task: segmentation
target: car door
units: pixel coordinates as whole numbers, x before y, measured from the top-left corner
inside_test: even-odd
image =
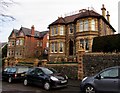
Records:
[[[119,80],[119,73],[118,75],[119,71],[118,68],[110,68],[112,69],[108,69],[100,73],[99,76],[102,78],[97,79],[96,77],[95,81],[95,85],[98,91],[103,91],[111,93],[118,93],[119,87],[118,88],[119,84],[118,82]]]
[[[40,68],[36,68],[35,75],[35,81],[36,85],[42,85],[44,81],[44,73],[43,72]]]
[[[35,84],[35,69],[31,70],[29,73],[28,71],[27,78],[28,82],[33,83],[31,84]]]
[[[10,68],[5,68],[2,73],[2,78],[5,79],[9,76],[7,74],[9,69]]]

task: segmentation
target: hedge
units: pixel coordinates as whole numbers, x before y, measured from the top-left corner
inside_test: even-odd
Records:
[[[111,35],[105,36],[95,37],[93,40],[92,52],[120,52],[120,34],[115,34],[117,35]]]

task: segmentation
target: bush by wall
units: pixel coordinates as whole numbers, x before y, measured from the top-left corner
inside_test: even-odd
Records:
[[[93,40],[92,52],[120,52],[120,34],[115,34],[117,35],[112,35],[97,37],[96,36]]]

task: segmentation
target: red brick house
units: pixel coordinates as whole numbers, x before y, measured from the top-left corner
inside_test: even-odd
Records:
[[[41,56],[42,54],[43,52],[44,54],[44,50],[46,50],[48,46],[46,44],[48,40],[47,39],[48,31],[41,31],[43,32],[36,31],[34,26],[32,26],[31,29],[23,27],[20,28],[20,30],[13,29],[8,39],[8,46],[7,57],[9,58],[13,57],[11,58],[37,58]]]

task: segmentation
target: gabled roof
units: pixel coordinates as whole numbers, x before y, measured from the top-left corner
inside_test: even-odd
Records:
[[[9,37],[11,36],[13,32],[14,32],[16,36],[18,36],[20,31],[22,31],[25,35],[26,36],[32,36],[31,33],[31,29],[23,27],[21,27],[20,30],[13,29],[12,32]],[[49,31],[45,31],[39,32],[39,31],[35,31],[34,36],[36,38],[43,38],[45,34],[46,35],[48,32]]]
[[[44,32],[40,32],[40,37],[38,38],[42,38],[50,31],[42,31]]]
[[[24,31],[22,32],[26,35],[31,35],[31,29],[23,27],[22,28],[21,26],[20,31]]]
[[[15,29],[13,29],[9,37],[11,37],[11,36],[14,32],[15,36],[19,36],[18,35],[19,30]]]
[[[52,25],[57,24],[65,24],[66,23],[64,18],[63,17],[59,17],[57,20],[52,23]]]

